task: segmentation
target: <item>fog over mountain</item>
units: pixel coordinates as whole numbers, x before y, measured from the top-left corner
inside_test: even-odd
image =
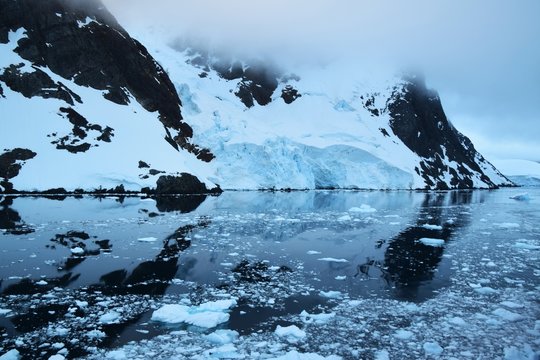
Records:
[[[537,85],[540,80],[540,47],[536,41],[540,33],[540,24],[537,20],[540,3],[530,0],[513,3],[501,1],[446,1],[442,2],[412,1],[397,4],[389,1],[370,2],[346,0],[337,2],[300,0],[293,3],[282,0],[255,3],[247,0],[217,1],[204,0],[195,2],[171,0],[153,2],[146,0],[103,0],[106,6],[129,29],[152,26],[168,27],[171,37],[195,38],[216,48],[249,55],[262,54],[282,63],[308,62],[323,63],[338,59],[353,61],[364,71],[370,72],[383,68],[417,68],[425,73],[428,85],[438,90],[450,120],[467,135],[488,158],[521,158],[533,160],[540,160],[540,147],[535,136],[540,132],[538,120],[540,91]]]

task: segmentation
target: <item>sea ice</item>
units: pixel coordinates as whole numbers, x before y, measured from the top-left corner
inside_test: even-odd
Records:
[[[338,356],[334,355],[332,355],[325,357],[315,353],[301,353],[297,352],[299,351],[293,350],[281,356],[269,359],[270,360],[341,360],[342,358]]]
[[[431,230],[442,230],[443,228],[442,226],[438,225],[429,224],[425,224],[421,226],[423,227],[423,228]]]
[[[234,342],[238,337],[239,333],[235,331],[231,330],[224,329],[220,329],[213,332],[207,335],[205,335],[205,339],[210,342],[214,344],[221,345],[223,345]]]
[[[339,291],[321,291],[320,290],[319,295],[323,297],[335,299],[340,298],[342,297],[342,293]]]
[[[19,360],[20,358],[20,353],[15,349],[13,349],[0,356],[0,360]]]
[[[436,342],[427,342],[423,344],[423,348],[426,354],[426,356],[438,356],[443,353],[443,348]]]
[[[236,300],[230,299],[228,300],[221,300],[204,303],[198,306],[190,306],[175,304],[169,304],[163,306],[154,312],[151,318],[154,321],[174,324],[181,323],[185,323],[205,328],[212,328],[229,320],[230,315],[226,312],[236,304]]]
[[[116,320],[120,318],[120,314],[119,313],[114,311],[110,311],[110,312],[103,314],[105,315],[100,316],[99,321],[102,323],[106,323],[106,324],[115,322]]]
[[[518,314],[502,308],[498,308],[492,312],[493,314],[498,316],[504,320],[512,322],[517,321],[523,319],[523,316],[522,316]]]
[[[285,327],[278,325],[276,328],[275,333],[277,336],[286,338],[288,341],[292,342],[296,342],[306,337],[306,333],[295,325],[292,325]]]
[[[427,246],[439,247],[443,246],[445,242],[444,241],[443,239],[427,238],[421,238],[417,241]]]
[[[145,237],[141,238],[136,239],[141,242],[153,242],[157,241],[157,238],[155,237]]]
[[[353,212],[368,213],[373,213],[377,211],[376,209],[366,204],[363,204],[359,206],[361,207],[353,207],[349,209],[349,212]]]
[[[394,333],[394,337],[395,337],[402,340],[407,340],[414,336],[413,332],[407,330],[399,329]]]
[[[326,258],[320,258],[317,260],[322,261],[333,262],[344,263],[348,262],[348,260],[340,258],[341,259],[329,257],[324,257]]]

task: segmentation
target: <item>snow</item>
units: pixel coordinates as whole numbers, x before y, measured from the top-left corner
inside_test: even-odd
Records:
[[[429,238],[421,238],[417,241],[427,246],[437,247],[441,247],[444,246],[445,243],[443,239]]]
[[[15,349],[13,349],[9,351],[0,356],[0,360],[19,360],[20,358],[20,353]]]
[[[295,325],[292,325],[285,327],[278,325],[274,331],[277,336],[286,338],[288,341],[292,342],[296,342],[306,337],[306,333]]]
[[[236,301],[231,299],[232,300],[221,300],[204,303],[198,306],[189,306],[177,304],[171,304],[165,305],[153,312],[151,320],[171,324],[185,323],[204,328],[213,328],[220,324],[228,321],[230,316],[227,311],[232,307],[236,305]]]

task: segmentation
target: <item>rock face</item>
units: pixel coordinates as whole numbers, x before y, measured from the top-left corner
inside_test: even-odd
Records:
[[[439,96],[435,91],[427,89],[423,78],[416,76],[409,76],[405,79],[402,91],[394,93],[388,102],[387,110],[391,117],[390,124],[392,131],[406,146],[423,159],[414,170],[424,178],[427,188],[448,189],[452,187],[465,188],[470,188],[474,186],[471,176],[475,173],[480,174],[480,179],[490,187],[497,186],[484,171],[479,164],[487,162],[475,149],[471,141],[457,130],[448,120],[444,112]],[[449,167],[448,162],[455,162],[457,167]],[[448,183],[445,173],[449,175],[450,179]]]
[[[15,148],[17,149],[9,150],[0,155],[0,190],[3,192],[10,192],[13,190],[13,186],[9,180],[17,176],[22,167],[27,160],[34,158],[37,154],[29,149]]]
[[[211,190],[206,188],[205,184],[201,182],[194,176],[187,173],[183,173],[178,176],[173,176],[169,175],[165,176],[160,176],[157,182],[157,186],[155,191],[157,195],[180,194],[203,194],[211,192],[217,193],[221,191],[218,189]]]
[[[148,111],[159,113],[159,118],[167,132],[167,141],[177,149],[183,148],[197,155],[201,160],[210,161],[213,157],[209,151],[192,144],[190,140],[193,135],[192,128],[184,122],[180,110],[181,102],[173,85],[164,70],[148,53],[144,46],[132,38],[116,21],[98,0],[0,0],[0,43],[8,43],[8,33],[24,27],[27,37],[20,40],[16,51],[21,57],[33,64],[33,72],[21,74],[18,70],[20,66],[16,63],[5,69],[0,78],[10,89],[21,93],[27,97],[38,96],[60,98],[73,106],[74,101],[82,102],[80,98],[60,82],[55,82],[36,66],[48,67],[51,71],[65,79],[72,79],[76,84],[104,91],[104,98],[115,103],[126,105],[134,98]]]
[[[21,180],[18,176],[25,161],[36,158],[24,168],[34,167],[34,173],[20,172],[28,177],[19,190],[25,191],[64,187],[71,191],[79,187],[89,191],[101,188],[112,188],[124,183],[136,191],[143,187],[155,185],[158,174],[175,173],[188,169],[178,165],[186,162],[185,158],[193,157],[189,164],[208,163],[215,157],[210,151],[192,142],[193,129],[183,120],[179,95],[166,72],[141,43],[131,37],[116,21],[99,0],[0,0],[0,108],[4,122],[9,125],[9,132],[0,135],[0,143],[14,150],[4,149],[1,160],[3,170],[1,191],[13,191]],[[151,170],[149,174],[141,173],[137,161],[130,157],[143,145],[155,154],[149,154],[139,149],[153,163],[159,162],[163,171]],[[69,180],[53,169],[63,161],[72,179],[79,177],[76,181]],[[103,174],[110,173],[121,167],[120,179],[103,178]],[[48,185],[31,182],[42,180],[47,177],[58,177],[58,184],[52,179]],[[98,152],[98,148],[108,149],[110,156]],[[155,118],[155,124],[141,123]],[[66,152],[67,156],[59,156],[55,151]],[[124,161],[131,164],[127,173]],[[165,155],[163,147],[171,149]],[[153,137],[149,133],[145,129],[152,129]],[[102,166],[108,162],[110,170]],[[45,169],[50,173],[41,175]]]
[[[372,82],[364,81],[362,71],[355,66],[344,68],[340,64],[284,69],[260,59],[246,61],[201,50],[179,42],[174,43],[150,37],[147,43],[150,51],[120,26],[99,0],[0,0],[0,110],[10,131],[0,133],[4,153],[0,157],[0,192],[43,190],[56,188],[92,190],[117,189],[162,194],[196,194],[220,191],[219,183],[223,189],[431,189],[490,188],[513,184],[476,151],[471,141],[454,128],[446,116],[437,93],[426,88],[423,78],[415,76]]]

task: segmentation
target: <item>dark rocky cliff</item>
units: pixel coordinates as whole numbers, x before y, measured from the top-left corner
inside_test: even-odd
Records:
[[[387,110],[391,118],[390,123],[392,131],[406,146],[423,159],[415,170],[423,177],[428,188],[444,189],[455,188],[470,188],[475,187],[472,178],[477,172],[481,181],[493,188],[498,187],[486,173],[486,168],[498,173],[475,148],[471,141],[454,127],[447,119],[437,92],[426,87],[423,77],[415,75],[405,77],[402,89],[396,89],[387,103]],[[454,167],[448,166],[448,162],[454,162],[458,165]],[[513,185],[509,179],[507,185]],[[448,175],[450,179],[449,185],[447,179]]]
[[[60,82],[55,82],[37,67],[46,67],[63,78],[73,80],[76,84],[104,91],[104,98],[118,104],[128,104],[132,97],[148,111],[159,113],[159,118],[167,133],[166,140],[177,149],[182,148],[191,152],[204,161],[211,161],[213,156],[209,150],[200,148],[190,141],[193,134],[192,128],[183,121],[180,108],[181,102],[173,85],[165,71],[149,54],[145,47],[126,32],[98,0],[0,0],[0,43],[7,43],[9,32],[24,28],[27,36],[19,41],[16,51],[20,56],[34,65],[34,73],[19,74],[16,64],[0,73],[0,90],[3,85],[28,97],[38,96],[59,98],[70,104],[81,101],[80,97]]]

